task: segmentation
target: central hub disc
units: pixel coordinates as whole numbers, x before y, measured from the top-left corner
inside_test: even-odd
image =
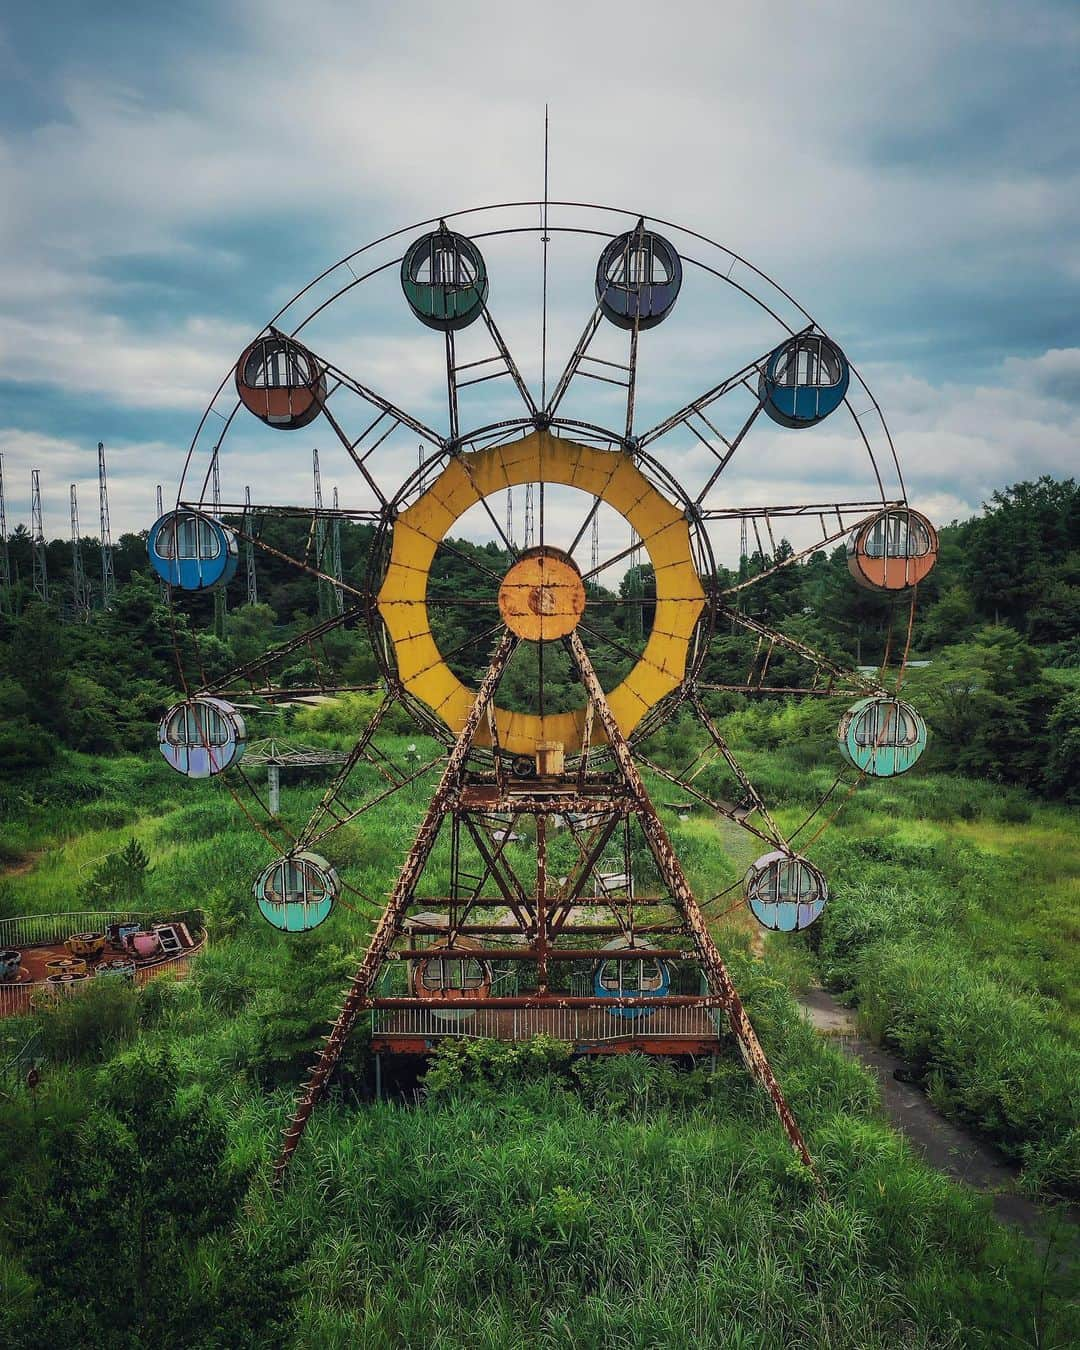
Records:
[[[568,635],[575,629],[585,606],[585,589],[579,570],[571,558],[560,550],[547,546],[526,551],[507,572],[500,586],[498,602],[502,617],[508,628],[519,637],[535,641],[548,641]]]

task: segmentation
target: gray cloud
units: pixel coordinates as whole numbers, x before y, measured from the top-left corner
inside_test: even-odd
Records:
[[[1057,338],[1062,302],[1080,290],[1075,74],[1080,20],[1071,6],[976,4],[726,6],[550,3],[540,12],[490,4],[321,5],[317,24],[281,0],[232,9],[230,25],[173,47],[169,65],[67,54],[47,73],[20,66],[23,85],[35,79],[49,112],[0,126],[0,289],[0,373],[16,392],[42,390],[33,424],[15,420],[0,440],[19,482],[39,460],[51,479],[93,475],[76,438],[56,435],[49,423],[51,393],[87,410],[87,446],[103,435],[132,458],[131,490],[118,488],[116,516],[125,527],[145,523],[152,481],[175,481],[190,432],[239,346],[296,285],[331,257],[390,226],[471,201],[535,197],[540,184],[542,103],[552,101],[552,195],[611,201],[695,224],[769,269],[861,360],[888,415],[913,496],[949,514],[973,510],[995,485],[1038,472],[1072,472],[1076,458],[1080,356]],[[733,499],[811,499],[858,484],[865,469],[845,431],[831,423],[807,435],[761,429],[746,471],[737,459],[724,482]],[[759,327],[743,312],[696,307],[689,295],[652,344],[644,400],[687,397],[723,354],[757,355]],[[395,328],[388,303],[334,329],[335,355],[421,409],[438,409],[441,366],[430,336]],[[535,332],[535,291],[504,273],[506,331]],[[156,259],[164,278],[181,261],[196,281],[182,293],[136,291],[129,277],[153,275]],[[551,327],[562,348],[572,341],[586,308],[559,297]],[[306,469],[281,453],[273,487],[285,496],[306,492]],[[675,441],[664,450],[677,470],[693,471],[703,451]],[[109,409],[145,418],[138,435],[110,436]],[[1001,320],[1022,295],[1023,334]],[[259,454],[257,437],[247,431],[236,458]]]

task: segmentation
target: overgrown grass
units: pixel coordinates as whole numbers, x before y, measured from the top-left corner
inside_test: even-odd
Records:
[[[797,1014],[786,986],[806,981],[811,958],[855,998],[879,1031],[921,1065],[935,1098],[990,1133],[1012,1131],[1033,1181],[1061,1185],[1070,1156],[1061,1144],[1063,1054],[1075,1020],[1068,937],[1034,939],[1070,888],[1074,855],[1053,851],[1065,817],[1037,806],[1028,825],[1004,820],[1027,801],[975,783],[913,778],[863,791],[813,854],[828,870],[834,891],[815,949],[792,939],[770,943],[765,964],[749,957],[749,924],[737,910],[720,925],[720,938],[742,993],[821,1167],[830,1199],[817,1199],[766,1103],[734,1056],[688,1075],[633,1056],[575,1070],[562,1051],[519,1056],[447,1052],[436,1092],[417,1106],[365,1106],[365,1034],[356,1036],[333,1099],[316,1114],[282,1200],[267,1191],[268,1167],[283,1118],[368,929],[369,906],[353,894],[317,932],[286,940],[253,914],[250,881],[271,852],[217,784],[189,784],[141,766],[128,784],[120,761],[93,775],[77,760],[62,765],[70,801],[28,823],[33,802],[8,803],[9,821],[37,863],[5,883],[7,912],[72,909],[86,865],[135,834],[151,853],[150,902],[206,908],[213,938],[190,979],[70,1004],[42,1028],[50,1052],[36,1107],[19,1093],[0,1101],[0,1130],[11,1143],[3,1174],[66,1193],[64,1140],[88,1128],[102,1078],[136,1054],[166,1052],[176,1065],[180,1096],[206,1094],[226,1124],[227,1165],[250,1175],[245,1201],[224,1227],[185,1239],[176,1254],[175,1318],[197,1344],[322,1346],[789,1345],[835,1347],[1070,1345],[1079,1334],[1066,1300],[1067,1276],[992,1222],[987,1203],[925,1169],[882,1122],[871,1077],[819,1039]],[[381,904],[428,799],[422,781],[333,837],[334,860],[350,883]],[[747,860],[709,818],[662,811],[698,895],[713,896],[739,878]],[[31,1254],[12,1239],[10,1193],[0,1188],[0,1261],[13,1298],[2,1329],[9,1345],[31,1344],[51,1292],[28,1275]],[[793,827],[824,775],[765,746],[741,746],[753,773],[772,782],[784,826]],[[289,820],[300,821],[318,798],[318,781],[285,784]],[[1046,1073],[1030,1073],[1024,1016],[1041,1015]],[[133,1345],[84,1325],[69,1343]],[[431,886],[445,884],[448,858],[437,852]],[[117,827],[94,815],[112,804],[127,815]],[[554,837],[553,866],[570,841]],[[1040,909],[1022,879],[1036,877]]]
[[[829,878],[831,902],[804,940],[825,983],[857,1004],[865,1029],[903,1056],[944,1113],[985,1135],[1021,1164],[1032,1188],[1080,1194],[1080,1140],[1075,1105],[1080,1072],[1080,843],[1075,812],[1041,803],[1018,789],[918,770],[894,781],[868,781],[846,800],[841,815],[808,851]],[[790,707],[775,713],[739,714],[725,723],[760,788],[777,807],[782,826],[793,833],[831,779],[831,730],[822,714]],[[769,943],[769,952],[799,944],[778,937]],[[814,821],[802,836],[805,848],[821,821]]]

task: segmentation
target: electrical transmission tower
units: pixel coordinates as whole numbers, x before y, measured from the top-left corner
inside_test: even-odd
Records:
[[[247,600],[247,605],[254,605],[258,603],[258,596],[253,537],[253,519],[251,511],[251,493],[250,486],[245,486],[245,509],[243,525],[243,533],[248,536],[245,542],[245,557]]]
[[[512,488],[508,488],[506,496],[506,536],[507,540],[512,547],[513,544],[513,501]]]
[[[313,450],[314,522],[315,566],[319,572],[325,574],[327,570],[327,524],[324,513],[319,456],[318,448]],[[320,577],[318,583],[318,607],[320,617],[328,617],[333,611],[332,595],[328,590],[328,584]]]
[[[600,500],[598,497],[594,502],[591,529],[591,569],[594,573],[598,569],[600,560],[599,539],[599,525],[598,521]]]
[[[107,610],[112,608],[115,596],[115,580],[107,488],[106,463],[103,442],[98,442],[99,507],[102,580],[102,607]]]
[[[156,485],[156,519],[161,519],[164,513],[163,506],[163,499],[162,484]],[[169,590],[168,584],[163,578],[160,583],[160,590],[162,599],[167,601]]]
[[[87,622],[90,616],[91,606],[91,593],[83,562],[77,500],[77,488],[75,484],[70,484],[71,551],[72,555],[72,588],[74,611],[74,616],[77,622]]]
[[[35,594],[44,602],[48,602],[48,589],[46,547],[44,534],[40,486],[40,470],[32,469],[31,535],[33,561],[33,586]]]
[[[531,482],[525,484],[524,527],[523,547],[527,549],[532,547],[534,532],[534,518],[533,485]]]
[[[3,475],[3,455],[0,453],[0,608],[6,609],[10,608],[11,592],[11,575]]]
[[[214,589],[214,632],[220,638],[225,639],[225,619],[227,608],[227,588],[223,585]],[[219,460],[219,446],[215,446],[211,463],[212,481],[212,507],[215,520],[220,519],[221,494]]]
[[[626,584],[630,607],[628,622],[630,636],[640,640],[643,636],[643,598],[644,590],[641,573],[641,538],[631,526],[630,541],[629,571]]]
[[[340,525],[338,487],[333,488],[333,502],[334,516],[332,521],[331,536],[332,565],[331,572],[335,582],[335,587],[332,594],[333,612],[340,615],[344,612],[344,599]]]

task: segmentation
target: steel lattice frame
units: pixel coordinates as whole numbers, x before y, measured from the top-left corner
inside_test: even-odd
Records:
[[[483,877],[464,911],[466,918],[488,880],[524,921],[528,907],[501,845],[493,848],[474,821],[509,802],[490,696],[509,658],[496,656],[465,724],[451,727],[404,687],[377,601],[396,523],[441,473],[487,447],[510,446],[540,431],[561,440],[623,453],[688,521],[697,574],[705,580],[705,607],[692,635],[684,677],[623,737],[576,632],[564,645],[587,691],[585,743],[568,768],[577,795],[560,799],[563,814],[595,811],[595,784],[607,774],[641,787],[635,759],[772,847],[794,857],[794,840],[862,777],[843,770],[799,829],[786,839],[702,701],[709,692],[771,693],[767,670],[774,650],[793,652],[815,672],[801,693],[848,698],[885,693],[885,667],[875,678],[847,668],[743,611],[741,598],[768,577],[839,541],[882,511],[907,507],[903,476],[881,409],[854,366],[844,406],[869,469],[867,492],[842,501],[732,506],[716,500],[724,472],[753,434],[762,405],[754,384],[775,345],[787,337],[822,332],[792,297],[744,259],[694,230],[618,208],[570,202],[518,202],[466,209],[404,227],[357,250],[318,276],[275,315],[263,333],[304,341],[327,373],[319,412],[357,472],[372,505],[330,510],[240,500],[219,505],[245,545],[336,589],[343,609],[217,680],[180,668],[185,690],[227,698],[258,697],[270,703],[311,693],[335,694],[358,688],[322,679],[304,690],[274,684],[274,665],[306,649],[319,670],[317,646],[331,632],[361,620],[369,628],[386,695],[306,823],[296,832],[252,812],[242,788],[230,780],[230,790],[279,854],[321,843],[405,786],[441,768],[444,800],[452,779],[460,796],[467,774],[479,774],[488,795],[457,807],[483,863]],[[544,258],[543,371],[538,398],[485,302],[482,315],[490,356],[463,362],[453,334],[445,334],[445,433],[337,365],[309,334],[333,303],[401,264],[398,244],[446,220],[480,244],[490,240],[542,241]],[[548,389],[547,255],[550,242],[562,238],[610,240],[629,227],[663,230],[674,241],[689,274],[732,288],[776,324],[776,333],[751,358],[642,429],[639,424],[642,348],[635,322],[624,362],[597,356],[591,350],[603,323],[599,301],[587,318],[568,359]],[[292,557],[262,537],[263,522],[276,516],[310,520],[313,530],[341,520],[370,524],[375,533],[362,586],[328,575],[310,556]],[[642,746],[679,706],[689,707],[706,731],[713,758],[726,764],[738,786],[738,802],[715,801],[694,784],[701,768],[672,772],[647,759]],[[777,565],[723,588],[717,582],[709,527],[731,520],[753,529],[762,556],[775,556],[774,524],[791,519],[817,519],[822,535]],[[241,403],[230,393],[231,368],[199,424],[181,474],[176,508],[211,515],[213,484]],[[672,852],[668,896],[682,893],[676,925],[629,923],[629,934],[664,931],[692,933],[712,991],[695,1002],[725,1008],[736,1031],[740,1006]],[[718,620],[757,638],[757,652],[744,684],[710,685],[699,680],[702,664]],[[378,747],[379,728],[396,702],[445,747],[434,759],[406,772]],[[499,378],[520,398],[520,412],[463,428],[462,395],[467,387]],[[675,432],[689,433],[710,458],[697,491],[686,490],[657,458],[661,444]],[[617,429],[568,414],[585,380],[617,386],[626,393]],[[400,927],[385,937],[385,910],[360,981],[330,1043],[342,1042],[359,1008],[374,1006],[374,977]],[[593,821],[575,830],[582,883],[562,908],[576,904],[615,828]],[[344,794],[359,764],[374,768],[387,786],[356,801]],[[389,456],[419,437],[430,449],[413,472],[402,476]],[[726,433],[716,425],[723,400],[752,395],[748,414]],[[426,850],[417,846],[395,891],[400,917],[416,898],[408,883],[409,867],[419,873]],[[894,667],[898,687],[906,660],[915,592],[907,596]],[[493,536],[513,561],[521,555],[514,539],[482,495]],[[641,820],[655,857],[670,851],[650,804]],[[570,549],[594,548],[598,495]],[[510,819],[544,817],[548,809],[518,791]],[[637,556],[640,540],[628,547],[586,569],[591,576]],[[469,928],[452,894],[450,934],[491,931],[480,921]],[[334,1066],[323,1054],[299,1129]],[[255,799],[264,816],[269,814],[242,773],[230,773]],[[480,752],[475,737],[486,718],[490,748]],[[627,933],[626,919],[612,907],[616,925],[596,931]],[[807,1161],[806,1148],[792,1121],[788,1132]],[[543,481],[540,477],[540,544],[544,544]],[[620,821],[638,808],[608,806]],[[473,642],[498,639],[498,622]],[[538,825],[537,845],[544,867],[543,829]],[[773,1095],[782,1118],[786,1112],[778,1087]],[[544,642],[538,647],[542,689]]]

